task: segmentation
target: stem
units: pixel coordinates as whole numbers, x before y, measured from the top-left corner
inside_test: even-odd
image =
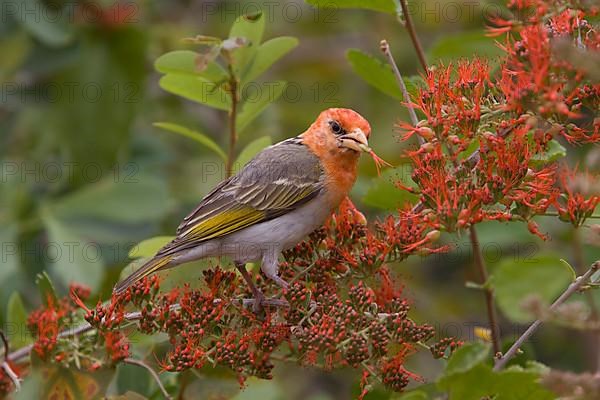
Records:
[[[404,81],[397,65],[391,52],[388,42],[385,39],[380,42],[380,48],[381,50],[387,58],[402,92],[404,101],[408,110],[411,121],[414,126],[417,126],[418,122],[418,119]],[[426,142],[422,137],[417,135],[418,140],[420,145]]]
[[[8,357],[10,353],[9,348],[9,344],[4,332],[0,329],[0,337],[2,341],[4,348],[4,360],[0,366],[11,380],[13,382],[16,391],[19,391],[21,387],[20,384],[20,379],[11,367],[8,362],[9,358]]]
[[[402,15],[404,19],[406,29],[409,33],[410,37],[417,54],[420,63],[424,70],[428,69],[426,58],[421,44],[416,33],[408,8],[406,0],[399,0],[402,11]]]
[[[479,272],[483,287],[486,302],[487,312],[491,334],[494,354],[498,354],[501,350],[500,345],[500,340],[498,328],[498,317],[494,302],[494,293],[492,288],[487,284],[489,277],[483,256],[475,227],[472,224],[469,229],[470,237],[473,250],[475,264]]]
[[[170,400],[172,398],[169,394],[160,380],[158,375],[151,367],[141,360],[130,358],[125,358],[123,361],[124,363],[138,366],[146,369],[150,374],[156,382],[161,391],[165,398]]]
[[[577,273],[583,273],[585,269],[585,264],[580,229],[576,227],[573,230],[573,241],[572,239],[573,246],[574,268]],[[593,370],[598,371],[600,368],[600,337],[597,332],[592,331],[586,334],[590,349],[588,356],[591,362]],[[591,313],[590,318],[594,320],[598,320],[599,313],[593,295],[590,291],[586,291],[585,298],[590,308]]]
[[[572,283],[569,286],[549,308],[551,312],[564,303],[568,298],[582,287],[600,267],[600,259],[592,264],[585,274],[581,275]],[[535,321],[529,327],[517,340],[504,355],[497,360],[494,367],[494,371],[500,371],[516,353],[526,340],[528,340],[543,322],[542,318]]]
[[[238,82],[231,64],[228,64],[229,78],[229,87],[231,99],[231,108],[229,112],[229,144],[226,168],[226,177],[231,177],[233,170],[233,165],[235,153],[235,148],[237,140],[237,127],[236,129],[237,106],[239,101],[238,90]]]

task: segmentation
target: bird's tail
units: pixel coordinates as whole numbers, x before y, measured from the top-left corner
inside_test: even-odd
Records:
[[[121,281],[115,286],[112,293],[117,295],[122,293],[131,286],[140,280],[154,273],[161,269],[168,268],[170,263],[172,259],[172,256],[159,256],[151,259],[138,269],[126,278]]]

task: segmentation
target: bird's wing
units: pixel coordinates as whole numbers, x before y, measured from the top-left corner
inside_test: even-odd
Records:
[[[272,219],[295,209],[316,196],[323,187],[323,171],[318,158],[297,138],[293,138],[269,147],[261,152],[236,175],[224,181],[206,196],[192,213],[187,216],[177,229],[177,237],[156,255],[168,255],[196,246],[200,243],[232,233],[258,223]]]

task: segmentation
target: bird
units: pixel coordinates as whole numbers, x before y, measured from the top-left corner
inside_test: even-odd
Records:
[[[260,261],[263,274],[283,288],[288,289],[288,283],[278,275],[278,259],[281,252],[294,246],[314,230],[320,227],[348,195],[356,180],[358,163],[361,153],[373,153],[368,144],[371,128],[367,120],[354,110],[346,108],[332,108],[322,111],[308,129],[297,136],[281,141],[262,150],[236,174],[224,180],[205,196],[191,213],[185,217],[176,230],[176,237],[159,250],[153,257],[114,287],[113,293],[118,295],[140,280],[154,273],[192,261],[212,257],[229,256],[254,294],[254,310],[259,311],[265,298],[261,291],[255,286],[246,268],[246,263]]]

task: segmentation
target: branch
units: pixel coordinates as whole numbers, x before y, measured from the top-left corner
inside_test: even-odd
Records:
[[[385,39],[380,42],[380,48],[381,50],[387,58],[389,63],[391,66],[394,74],[403,94],[403,98],[409,113],[410,118],[413,125],[417,127],[418,119],[404,81],[397,65],[394,59],[388,43]],[[418,139],[420,145],[426,142],[422,137],[417,135]]]
[[[148,371],[155,381],[163,394],[165,398],[170,400],[173,398],[169,394],[160,380],[158,375],[151,367],[141,360],[130,358],[122,359],[124,363],[138,366],[144,368]]]
[[[237,107],[239,99],[238,96],[238,83],[233,70],[231,63],[228,64],[229,76],[229,87],[231,98],[231,108],[229,112],[229,146],[226,167],[226,177],[230,177],[232,175],[236,141],[237,141],[237,126],[236,128]]]
[[[402,15],[404,19],[404,24],[411,38],[411,40],[415,49],[421,65],[425,71],[428,69],[426,58],[421,44],[416,33],[408,8],[406,0],[399,0],[402,11]]]
[[[0,337],[4,346],[5,353],[4,354],[4,360],[1,365],[1,367],[14,384],[16,391],[19,391],[21,387],[20,384],[20,380],[17,374],[16,374],[8,363],[9,359],[8,357],[10,353],[9,350],[9,344],[4,332],[0,329]]]
[[[470,236],[474,257],[475,264],[479,272],[485,297],[490,330],[494,353],[497,354],[501,352],[500,341],[500,337],[498,327],[498,317],[494,301],[494,293],[493,288],[487,285],[489,278],[485,262],[483,256],[475,227],[472,224],[469,229]]]
[[[588,282],[593,274],[600,269],[600,259],[592,264],[586,273],[580,276],[572,283],[569,286],[549,308],[551,312],[561,305],[572,295],[581,288],[584,284]],[[494,371],[499,371],[506,365],[511,358],[513,358],[523,343],[531,337],[543,322],[542,318],[535,321],[529,327],[517,340],[504,355],[497,359],[494,367]]]

